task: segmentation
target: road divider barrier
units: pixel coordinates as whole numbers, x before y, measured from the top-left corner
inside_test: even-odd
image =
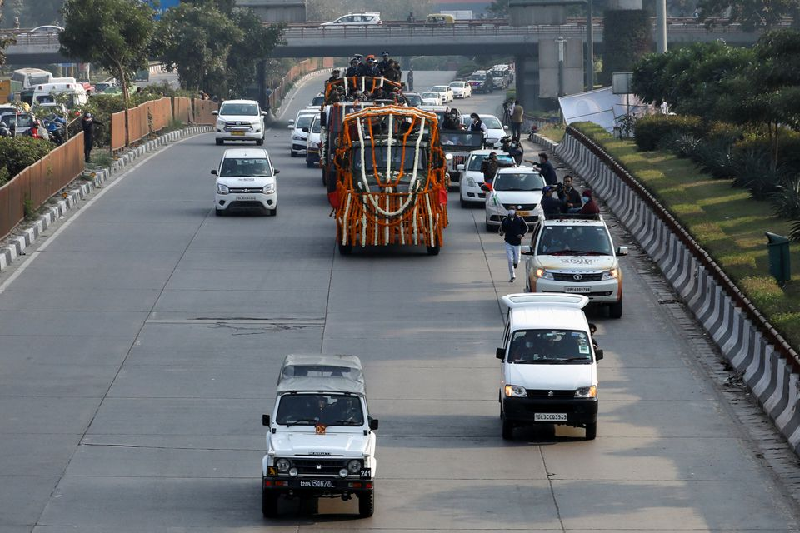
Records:
[[[740,375],[762,407],[788,441],[796,453],[800,453],[800,413],[797,409],[800,393],[798,378],[800,359],[797,353],[754,306],[717,264],[698,244],[675,218],[629,173],[596,143],[578,130],[568,126],[564,140],[558,145],[536,134],[534,141],[557,155],[579,175],[602,198],[648,255],[659,267],[674,289],[706,330],[727,361]]]

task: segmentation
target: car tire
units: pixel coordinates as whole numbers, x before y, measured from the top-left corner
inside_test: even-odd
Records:
[[[365,518],[373,516],[374,512],[374,490],[368,490],[370,491],[361,492],[357,494],[358,500],[358,508],[360,517]]]
[[[307,168],[313,168],[314,165],[315,164],[307,159],[306,162]]]
[[[226,216],[226,211],[224,210],[216,209],[215,207],[215,214],[217,217],[221,217]]]
[[[622,301],[620,301],[609,305],[609,316],[612,318],[618,319],[622,317]]]
[[[487,233],[490,233],[495,231],[495,230],[487,221],[486,225],[486,229]]]
[[[215,139],[216,145],[218,146],[222,146],[224,143],[225,142],[221,139]]]
[[[352,245],[350,244],[343,244],[339,243],[338,248],[340,255],[345,256],[351,255],[352,253]]]
[[[322,175],[321,179],[322,183],[323,186],[327,187],[327,185],[326,172],[324,168],[322,170]]]
[[[268,210],[268,216],[272,217],[276,217],[278,212],[278,210],[277,206],[270,210]]]
[[[502,439],[508,441],[513,440],[513,424],[509,421],[508,421],[503,417],[501,422],[502,426],[501,433]]]
[[[461,208],[468,208],[469,206],[468,201],[467,203],[459,193],[460,199],[460,204]]]
[[[297,155],[294,151],[290,151],[291,158],[292,156],[293,158],[297,156]]]
[[[276,517],[278,513],[278,494],[272,494],[262,491],[262,514],[264,517],[271,518]]]
[[[440,250],[440,246],[428,246],[427,249],[427,254],[431,256],[435,256],[439,254]]]
[[[586,431],[585,440],[590,441],[595,439],[597,434],[597,422],[587,424],[585,429]]]

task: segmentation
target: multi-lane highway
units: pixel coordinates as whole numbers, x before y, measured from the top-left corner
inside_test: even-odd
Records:
[[[279,170],[279,216],[213,217],[213,169],[225,148],[215,146],[212,134],[193,137],[152,155],[109,184],[77,212],[52,229],[16,267],[0,275],[0,533],[52,533],[372,531],[794,531],[798,526],[794,503],[763,462],[753,441],[696,355],[698,339],[692,327],[665,310],[664,296],[656,292],[657,275],[635,251],[623,261],[626,312],[620,321],[592,314],[606,358],[599,363],[599,428],[597,441],[582,441],[583,430],[519,430],[513,443],[501,440],[498,401],[499,366],[494,354],[503,324],[497,296],[524,289],[522,275],[509,284],[501,238],[483,232],[483,210],[458,208],[456,193],[451,193],[450,224],[440,256],[402,249],[359,252],[343,258],[334,250],[334,225],[317,170],[290,156],[288,129],[274,127],[265,142]],[[358,520],[355,501],[321,501],[318,512],[287,502],[278,521],[263,520],[260,507],[260,463],[265,445],[260,415],[271,411],[279,363],[288,352],[357,354],[365,365],[372,414],[379,419],[375,516]],[[501,100],[498,94],[458,102],[462,111],[492,112]],[[300,89],[283,119],[287,119],[319,89],[314,84]],[[448,80],[450,73],[416,73],[416,89]],[[631,244],[617,227],[613,231],[618,245]]]

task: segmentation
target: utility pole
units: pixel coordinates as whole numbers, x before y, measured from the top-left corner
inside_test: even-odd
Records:
[[[667,17],[666,0],[656,0],[657,15],[656,20],[656,29],[657,53],[662,54],[667,52]]]
[[[585,72],[586,80],[586,91],[590,91],[593,90],[594,82],[593,47],[593,29],[592,25],[593,15],[593,0],[587,0],[587,23],[586,46]]]
[[[558,45],[558,97],[564,96],[564,66],[563,68],[565,49],[565,45],[567,41],[563,36],[560,36],[555,40]]]

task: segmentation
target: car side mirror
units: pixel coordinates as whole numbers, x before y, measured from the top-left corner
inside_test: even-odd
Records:
[[[621,246],[617,248],[616,254],[620,256],[624,256],[628,255],[628,248],[625,246]]]
[[[463,164],[458,164],[456,168],[457,168],[458,171],[464,171],[465,169],[465,165]]]
[[[369,426],[370,430],[374,431],[378,430],[379,424],[379,420],[370,418],[369,421]]]
[[[213,112],[212,110],[212,115],[215,116],[219,115],[218,114],[218,111],[214,110]]]
[[[262,426],[269,427],[270,425],[270,416],[265,414],[263,415],[262,416]]]
[[[503,128],[504,130],[508,130],[509,129],[507,125],[504,125]]]
[[[211,172],[212,175],[217,175],[218,173],[216,169],[212,169]]]
[[[261,114],[263,117],[267,117],[269,113],[266,111],[262,111]]]
[[[490,192],[490,190],[488,186],[484,183],[482,185],[481,183],[480,189],[485,192]]]
[[[533,251],[531,246],[525,245],[520,247],[520,253],[523,255],[533,256]]]
[[[595,357],[597,361],[599,361],[603,359],[604,354],[602,349],[595,349]]]
[[[280,173],[280,170],[276,169],[274,169],[274,174],[276,175]]]
[[[505,356],[505,349],[501,347],[497,347],[499,348],[496,348],[496,358],[502,360]]]
[[[294,127],[294,123],[295,123],[293,119],[290,119],[287,124],[287,126],[289,129],[293,129]]]

